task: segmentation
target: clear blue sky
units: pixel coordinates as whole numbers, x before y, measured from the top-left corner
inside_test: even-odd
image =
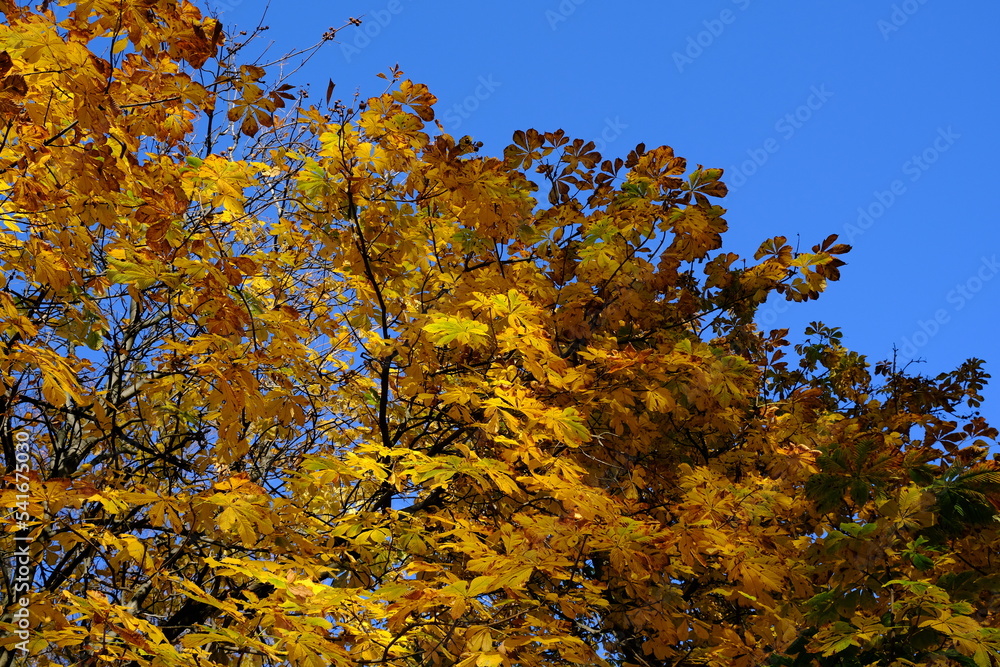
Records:
[[[995,379],[982,412],[1000,426],[1000,315],[1000,228],[997,224],[1000,136],[997,132],[1000,4],[994,0],[872,0],[852,6],[830,1],[711,0],[704,2],[565,0],[507,0],[503,2],[388,0],[280,0],[266,11],[272,55],[316,42],[325,30],[363,14],[364,26],[346,29],[297,75],[295,83],[309,83],[318,98],[331,77],[337,84],[336,97],[375,94],[385,83],[374,76],[398,63],[409,78],[427,84],[440,101],[438,112],[447,132],[484,141],[483,154],[500,155],[515,129],[566,130],[569,136],[595,140],[606,156],[624,155],[638,143],[671,146],[691,163],[724,168],[733,193],[722,202],[729,210],[726,249],[748,256],[771,235],[799,236],[804,250],[833,232],[854,246],[842,275],[816,303],[763,307],[759,315],[763,328],[789,326],[794,334],[812,319],[843,328],[845,345],[876,360],[889,357],[894,343],[907,355],[927,360],[916,368],[927,374],[952,369],[970,356],[984,358]],[[262,0],[206,0],[229,28],[251,29],[267,6]]]

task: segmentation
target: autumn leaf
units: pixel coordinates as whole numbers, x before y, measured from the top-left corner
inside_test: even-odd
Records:
[[[689,163],[666,145],[606,156],[562,131],[519,130],[492,156],[472,136],[452,137],[430,89],[393,68],[372,97],[313,106],[284,80],[301,55],[250,63],[247,43],[188,2],[69,2],[57,9],[6,4],[0,32],[1,206],[0,284],[0,457],[6,465],[0,547],[10,584],[1,622],[0,664],[161,666],[212,665],[545,667],[549,665],[990,665],[1000,659],[997,623],[1000,469],[988,456],[998,432],[977,412],[988,375],[980,359],[930,378],[847,349],[845,331],[812,321],[793,345],[789,330],[760,331],[755,310],[776,295],[795,302],[817,299],[840,274],[848,247],[831,234],[803,252],[784,229],[746,258],[728,250],[724,171]]]

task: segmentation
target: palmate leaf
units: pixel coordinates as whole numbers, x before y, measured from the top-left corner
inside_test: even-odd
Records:
[[[1000,469],[995,462],[985,462],[968,467],[960,465],[949,468],[928,487],[937,499],[937,510],[943,519],[939,528],[950,534],[961,533],[970,527],[987,525],[993,523],[999,514],[1000,500]]]
[[[0,623],[0,664],[157,666],[222,665],[354,666],[757,665],[987,664],[999,642],[989,623],[998,585],[997,468],[984,457],[998,433],[980,417],[958,417],[979,402],[987,375],[978,359],[933,378],[914,376],[846,349],[840,329],[812,322],[801,346],[789,347],[787,330],[764,333],[752,322],[756,308],[777,293],[795,302],[816,298],[838,276],[847,247],[830,236],[803,254],[778,235],[745,260],[721,249],[727,227],[721,169],[694,168],[666,146],[606,157],[563,132],[517,131],[500,159],[445,133],[430,90],[393,69],[386,91],[368,99],[313,108],[282,84],[281,66],[245,62],[220,25],[187,2],[68,1],[56,11],[8,1],[0,29],[0,111],[5,119],[0,200],[0,457],[5,467],[0,553],[11,583]]]
[[[486,324],[474,320],[451,316],[438,316],[430,323],[423,327],[424,331],[430,334],[435,345],[447,345],[451,343],[478,345],[486,342],[490,331]]]

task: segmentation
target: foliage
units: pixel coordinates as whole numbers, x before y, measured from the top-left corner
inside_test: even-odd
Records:
[[[0,45],[2,214],[0,318],[0,431],[4,460],[5,637],[0,665],[258,666],[433,665],[992,665],[1000,659],[998,537],[1000,467],[985,454],[997,432],[975,413],[986,376],[978,359],[932,379],[846,350],[838,330],[815,322],[793,349],[784,330],[758,331],[754,311],[769,298],[813,300],[838,273],[847,248],[831,237],[801,253],[779,236],[765,241],[751,261],[723,251],[722,170],[689,167],[666,146],[605,160],[592,145],[557,132],[518,131],[501,158],[479,156],[471,138],[456,141],[434,122],[434,96],[393,70],[385,93],[362,102],[307,106],[272,67],[241,61],[245,44],[227,38],[219,22],[176,0],[95,0],[31,9],[3,0]],[[30,630],[19,637],[15,612],[22,597],[30,600]],[[26,564],[28,591],[16,588],[19,564]]]

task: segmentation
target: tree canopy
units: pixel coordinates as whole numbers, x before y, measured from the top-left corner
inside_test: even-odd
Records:
[[[395,69],[383,76],[387,89],[368,100],[310,102],[287,82],[280,65],[245,59],[247,41],[185,0],[91,0],[30,7],[2,0],[0,32],[0,439],[3,451],[3,613],[0,665],[121,665],[129,667],[687,665],[996,665],[1000,659],[999,466],[987,453],[998,433],[976,412],[987,377],[979,359],[933,378],[845,349],[839,329],[816,322],[794,346],[785,330],[761,331],[754,314],[767,299],[811,300],[838,276],[847,247],[831,236],[802,251],[781,236],[765,239],[751,259],[724,250],[723,170],[690,165],[666,146],[607,157],[560,131],[517,131],[501,157],[482,156],[473,137],[453,138],[435,118],[433,93]]]

